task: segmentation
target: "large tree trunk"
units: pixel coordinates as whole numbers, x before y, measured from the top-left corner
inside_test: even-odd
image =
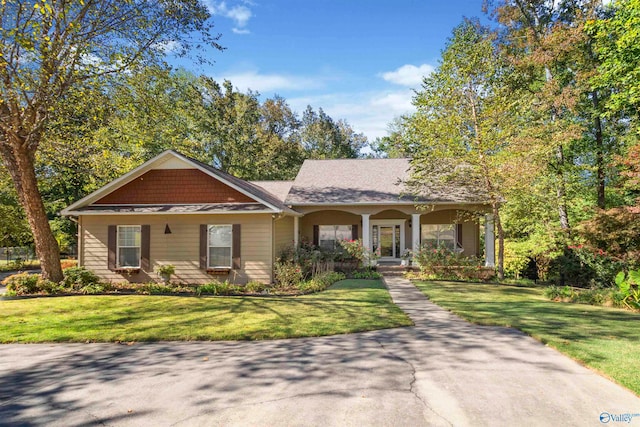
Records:
[[[56,282],[62,281],[63,277],[60,261],[59,247],[51,230],[42,198],[37,185],[37,180],[34,167],[34,155],[28,152],[25,141],[7,141],[2,150],[3,159],[13,181],[21,204],[25,211],[27,219],[33,234],[36,252],[41,264],[43,278]]]

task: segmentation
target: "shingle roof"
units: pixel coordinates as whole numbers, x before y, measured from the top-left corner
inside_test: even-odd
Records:
[[[294,182],[295,181],[251,181],[251,183],[260,187],[267,191],[276,197],[283,202],[284,202]]]
[[[407,178],[410,164],[408,159],[338,159],[334,160],[306,160],[302,166],[285,201],[288,205],[309,204],[386,203],[398,202],[403,200],[408,202],[413,201],[412,197],[402,195],[404,187],[400,182]]]
[[[300,205],[337,204],[420,203],[480,203],[487,198],[478,195],[479,191],[471,191],[470,186],[459,185],[455,186],[443,184],[433,184],[418,197],[409,193],[404,184],[410,177],[410,159],[402,158],[398,159],[347,159],[325,160],[305,160],[285,200],[286,204],[292,206]]]

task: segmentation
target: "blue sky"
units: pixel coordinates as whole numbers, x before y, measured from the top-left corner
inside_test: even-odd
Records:
[[[190,67],[194,72],[208,74],[219,80],[228,79],[240,90],[253,89],[266,98],[277,94],[283,96],[294,110],[301,113],[309,103],[316,109],[321,107],[334,119],[346,119],[356,131],[362,132],[371,140],[385,135],[389,123],[397,116],[411,111],[412,90],[420,87],[421,78],[436,66],[442,49],[453,28],[465,17],[482,17],[481,0],[418,1],[402,0],[225,0],[205,0],[213,16],[216,30],[222,34],[221,44],[227,48],[224,52],[212,52],[213,67]]]

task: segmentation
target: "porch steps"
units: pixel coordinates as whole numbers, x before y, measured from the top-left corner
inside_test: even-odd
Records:
[[[411,267],[409,267],[398,265],[391,265],[379,264],[376,271],[384,276],[402,276],[407,271],[411,271]]]

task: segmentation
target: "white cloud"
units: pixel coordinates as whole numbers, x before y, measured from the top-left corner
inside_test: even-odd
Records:
[[[412,112],[414,108],[411,103],[413,92],[408,90],[382,91],[355,93],[339,93],[287,99],[293,110],[302,113],[308,104],[316,110],[320,107],[335,120],[345,119],[355,131],[364,133],[370,141],[388,135],[388,125],[397,117]]]
[[[230,19],[236,24],[232,31],[237,34],[248,34],[251,32],[246,27],[251,17],[253,16],[251,10],[247,7],[243,5],[236,5],[230,8],[225,1],[217,2],[213,0],[207,0],[206,3],[210,13],[213,15],[222,16]],[[251,4],[246,2],[245,2],[245,4]]]
[[[262,74],[256,71],[245,71],[214,76],[214,79],[221,81],[225,79],[231,81],[233,85],[241,91],[246,91],[249,89],[263,93],[268,96],[272,95],[264,92],[275,92],[283,90],[303,90],[316,89],[322,85],[322,78],[316,78],[296,76],[284,74]]]
[[[380,76],[386,81],[400,85],[410,87],[414,87],[418,86],[422,83],[423,77],[427,76],[434,71],[434,67],[428,64],[424,64],[417,66],[410,64],[406,64],[393,71],[382,73]]]

